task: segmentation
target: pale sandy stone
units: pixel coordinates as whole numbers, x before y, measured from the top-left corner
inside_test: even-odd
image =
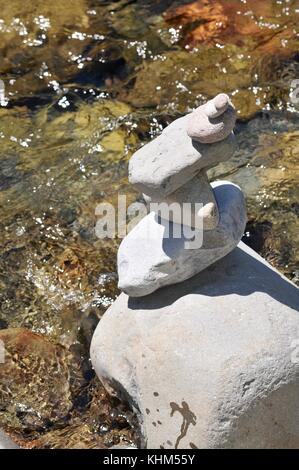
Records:
[[[228,96],[224,94],[218,94],[215,98],[200,106],[190,114],[188,116],[187,133],[189,137],[204,144],[211,144],[225,139],[230,135],[234,128],[236,120],[236,115],[235,110],[229,100]]]
[[[188,115],[176,120],[165,129],[160,136],[150,142],[135,153],[129,161],[129,181],[141,192],[153,197],[164,197],[170,194],[182,186],[195,176],[200,170],[209,168],[220,162],[228,160],[233,154],[236,149],[236,139],[232,132],[225,140],[211,144],[203,144],[190,139],[186,131],[187,120]]]

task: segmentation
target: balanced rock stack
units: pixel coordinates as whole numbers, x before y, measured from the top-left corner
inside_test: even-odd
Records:
[[[129,402],[139,419],[143,440],[141,445],[150,448],[299,448],[299,289],[280,274],[251,249],[239,241],[244,229],[246,220],[244,199],[240,188],[228,182],[218,182],[209,186],[206,174],[207,168],[230,157],[236,145],[232,131],[235,120],[234,110],[225,94],[221,94],[189,115],[175,121],[163,131],[161,135],[136,153],[130,161],[130,181],[144,193],[147,201],[192,202],[204,204],[199,210],[195,209],[186,224],[187,229],[181,237],[166,236],[168,221],[153,210],[138,223],[121,244],[118,257],[119,285],[124,290],[100,320],[93,337],[91,347],[91,360],[97,374],[108,391]],[[192,249],[185,246],[193,233],[203,235],[202,245]],[[175,212],[171,229],[182,228]]]
[[[234,110],[227,95],[220,94],[212,100],[198,108],[192,113],[177,120],[164,129],[161,135],[134,154],[129,163],[129,180],[143,193],[150,212],[128,235],[121,243],[118,254],[119,288],[130,296],[137,297],[147,295],[161,287],[183,281],[204,269],[233,250],[240,240],[244,230],[246,221],[246,212],[243,194],[237,186],[227,182],[218,182],[210,185],[206,173],[208,168],[231,157],[236,147],[233,131],[236,119]],[[194,244],[189,242],[194,238]]]

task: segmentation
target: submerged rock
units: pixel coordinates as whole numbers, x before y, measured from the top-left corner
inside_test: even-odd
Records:
[[[83,0],[72,0],[72,9],[56,0],[52,0],[50,4],[42,0],[37,0],[33,3],[29,0],[17,0],[13,2],[6,2],[1,7],[0,34],[1,46],[0,50],[1,66],[1,75],[5,74],[7,78],[6,82],[6,93],[11,92],[13,99],[19,99],[25,97],[32,98],[32,93],[36,94],[46,89],[54,91],[60,90],[60,81],[64,81],[77,72],[78,62],[70,58],[80,57],[86,45],[92,41],[82,33],[89,26],[90,18],[87,12],[87,2]],[[76,40],[76,36],[71,33],[70,28],[74,28],[84,42]]]
[[[295,40],[296,35],[296,31],[293,27],[296,23],[296,19],[295,15],[290,19],[290,8],[285,9],[282,3],[268,1],[246,0],[246,2],[227,2],[224,0],[198,0],[183,5],[171,7],[164,13],[164,17],[167,22],[176,25],[180,25],[186,28],[186,33],[184,39],[185,44],[193,46],[199,43],[211,43],[226,40],[240,45],[249,40],[258,48],[274,53],[288,54],[282,50],[280,40],[282,36],[287,36],[289,40]],[[276,34],[270,33],[271,26],[276,30]],[[273,18],[275,18],[275,23],[273,24]]]
[[[4,424],[19,429],[35,430],[45,428],[50,423],[56,422],[66,417],[72,406],[72,391],[70,381],[69,354],[63,347],[54,344],[44,337],[22,328],[0,330],[0,339],[4,344],[5,360],[0,365],[0,421]]]
[[[0,364],[0,426],[6,432],[0,438],[0,446],[10,446],[14,442],[22,448],[106,448],[121,442],[129,444],[136,442],[136,434],[134,430],[134,418],[129,410],[116,399],[111,399],[101,384],[93,380],[94,372],[83,363],[78,343],[69,350],[48,340],[45,336],[38,335],[23,328],[11,328],[0,331],[0,339],[4,346],[4,362]]]
[[[234,251],[201,273],[183,283],[161,289],[157,293],[136,300],[122,293],[99,323],[91,344],[91,358],[97,374],[110,392],[128,400],[138,413],[146,447],[154,448],[298,448],[299,442],[299,373],[298,348],[299,326],[299,290],[242,242]]]

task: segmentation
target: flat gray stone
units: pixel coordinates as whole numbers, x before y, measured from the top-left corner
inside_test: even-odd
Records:
[[[201,247],[188,248],[188,238],[191,232],[190,228],[182,234],[182,226],[158,218],[153,211],[142,219],[123,240],[118,250],[118,264],[119,288],[130,296],[137,297],[147,295],[164,286],[180,282],[191,277],[233,250],[240,240],[244,232],[246,221],[246,210],[244,197],[239,187],[229,182],[220,181],[212,184],[219,212],[219,223],[214,230],[204,231],[197,231],[197,241],[202,235],[203,241]]]
[[[91,346],[91,359],[96,372],[109,392],[129,401],[138,413],[145,446],[151,449],[166,448],[299,448],[299,356],[298,352],[299,326],[299,290],[281,275],[252,250],[241,242],[235,250],[201,273],[180,284],[164,288],[149,296],[134,299],[122,293],[103,316],[95,332]]]
[[[236,141],[232,132],[225,140],[211,144],[203,144],[192,139],[188,136],[186,131],[189,114],[178,119],[163,130],[162,134],[137,151],[132,157],[129,162],[129,180],[137,189],[151,197],[157,196],[162,197],[169,195],[195,176],[201,169],[211,167],[220,162],[228,160],[233,154],[236,148]]]

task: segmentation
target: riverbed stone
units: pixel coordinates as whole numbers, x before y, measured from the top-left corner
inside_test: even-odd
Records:
[[[244,196],[239,187],[229,182],[221,181],[212,183],[219,212],[219,223],[215,229],[207,231],[199,230],[169,222],[152,212],[142,219],[123,240],[118,250],[118,262],[119,288],[131,296],[136,297],[147,295],[161,287],[182,281],[191,277],[233,250],[240,240],[244,232],[246,221],[246,210]],[[195,235],[194,241],[190,242],[190,238]]]
[[[72,366],[72,358],[69,352],[61,346],[50,341],[44,336],[23,328],[8,328],[0,330],[0,342],[4,347],[4,360],[0,365],[0,395],[1,425],[20,431],[26,428],[27,434],[31,431],[46,429],[50,423],[60,422],[66,418],[73,405],[72,397],[73,387],[84,383],[76,366]]]
[[[241,242],[232,252],[199,274],[180,284],[166,287],[151,295],[136,299],[122,293],[103,316],[95,332],[91,346],[91,359],[97,374],[109,392],[128,401],[138,414],[145,447],[152,449],[225,448],[299,448],[299,356],[298,352],[299,324],[299,290],[249,247]]]

